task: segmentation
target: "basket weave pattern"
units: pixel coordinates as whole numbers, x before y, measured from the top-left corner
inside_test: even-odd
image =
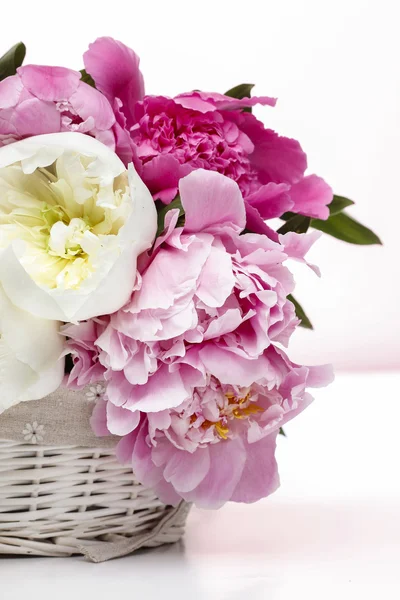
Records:
[[[80,548],[100,541],[115,542],[152,530],[165,516],[169,509],[157,499],[155,495],[136,481],[131,469],[122,466],[117,461],[112,448],[88,448],[76,446],[46,446],[0,440],[0,553],[49,556],[68,556],[82,552]],[[183,534],[184,524],[183,520],[172,523],[142,545],[156,546],[177,541]]]

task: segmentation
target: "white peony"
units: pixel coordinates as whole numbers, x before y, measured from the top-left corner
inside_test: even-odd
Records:
[[[157,216],[152,196],[131,165],[127,171],[116,154],[100,142],[86,135],[68,132],[36,136],[0,148],[0,283],[13,304],[32,315],[51,320],[75,322],[116,311],[128,301],[135,282],[137,256],[152,245],[157,230]]]
[[[61,384],[64,374],[64,360],[60,358],[63,348],[63,339],[59,331],[59,324],[54,321],[39,319],[13,306],[0,286],[0,413],[14,405],[22,401],[41,399],[56,390]]]

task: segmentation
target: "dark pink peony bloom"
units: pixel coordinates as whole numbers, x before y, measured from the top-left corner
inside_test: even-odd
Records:
[[[115,137],[113,131],[115,117],[109,102],[101,93],[82,81],[80,73],[61,67],[52,67],[33,65],[26,65],[18,69],[16,74],[0,82],[0,144],[5,144],[34,135],[72,131],[90,134],[114,149],[115,145]]]
[[[272,234],[263,221],[290,211],[325,220],[329,214],[327,206],[332,200],[332,189],[317,175],[305,175],[308,160],[299,143],[295,140],[280,136],[266,127],[251,114],[241,109],[258,104],[274,106],[276,100],[267,97],[236,99],[214,93],[194,92],[182,94],[172,99],[161,96],[145,96],[142,74],[139,69],[139,59],[132,50],[110,38],[100,38],[90,46],[84,57],[86,69],[93,77],[99,90],[103,92],[113,106],[120,129],[117,151],[124,160],[133,160],[154,197],[168,203],[176,196],[179,180],[193,170],[200,168],[216,171],[236,181],[245,198],[248,228],[258,233]]]

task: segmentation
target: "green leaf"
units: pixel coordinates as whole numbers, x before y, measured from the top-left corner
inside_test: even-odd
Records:
[[[21,66],[24,60],[26,52],[26,46],[21,42],[14,46],[5,54],[0,58],[0,81],[8,77],[16,74],[17,68]]]
[[[349,206],[354,205],[354,202],[351,200],[341,196],[334,195],[332,202],[328,205],[329,210],[330,212],[330,216],[333,216],[341,212],[346,208]]]
[[[245,84],[240,84],[232,88],[225,93],[226,96],[232,97],[237,99],[250,98],[251,96],[251,91],[255,84],[243,83]],[[244,107],[241,111],[248,112],[252,112],[252,107]]]
[[[346,214],[347,213],[342,212],[328,218],[326,221],[315,219],[311,219],[311,226],[316,229],[336,238],[352,244],[363,245],[381,244],[382,243],[377,235],[369,229]]]
[[[299,303],[292,295],[288,295],[287,298],[290,302],[292,302],[295,308],[296,315],[300,320],[300,326],[312,330],[313,328],[311,321],[310,321],[301,305]]]
[[[284,234],[290,232],[303,233],[307,232],[310,225],[311,219],[308,217],[301,215],[297,215],[293,213],[285,213],[281,218],[287,222],[279,228],[277,232],[279,234]],[[286,221],[285,216],[287,219]]]
[[[287,437],[285,432],[282,427],[279,429],[279,434],[285,437]]]
[[[156,204],[158,215],[158,221],[157,238],[164,231],[165,225],[165,217],[169,211],[175,209],[179,209],[179,220],[185,215],[184,210],[182,206],[181,200],[179,194],[169,205],[165,205],[159,201],[156,202]],[[183,224],[179,223],[178,220],[178,224]]]
[[[81,80],[85,83],[89,85],[94,88],[96,87],[95,82],[91,75],[84,69],[82,69],[81,71],[80,69],[81,76]]]
[[[251,96],[251,91],[255,84],[251,84],[245,83],[244,84],[240,84],[232,88],[226,92],[225,93],[226,96],[232,97],[237,99],[250,98]]]

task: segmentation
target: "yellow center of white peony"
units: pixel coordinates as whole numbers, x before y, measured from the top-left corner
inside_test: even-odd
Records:
[[[40,286],[49,289],[77,289],[99,266],[104,249],[116,258],[120,252],[117,236],[132,210],[126,172],[107,183],[89,173],[94,159],[70,151],[65,153],[47,168],[38,168],[31,174],[24,173],[19,162],[0,170],[0,250],[5,248],[15,240],[22,240],[24,244],[19,260],[32,279]]]

